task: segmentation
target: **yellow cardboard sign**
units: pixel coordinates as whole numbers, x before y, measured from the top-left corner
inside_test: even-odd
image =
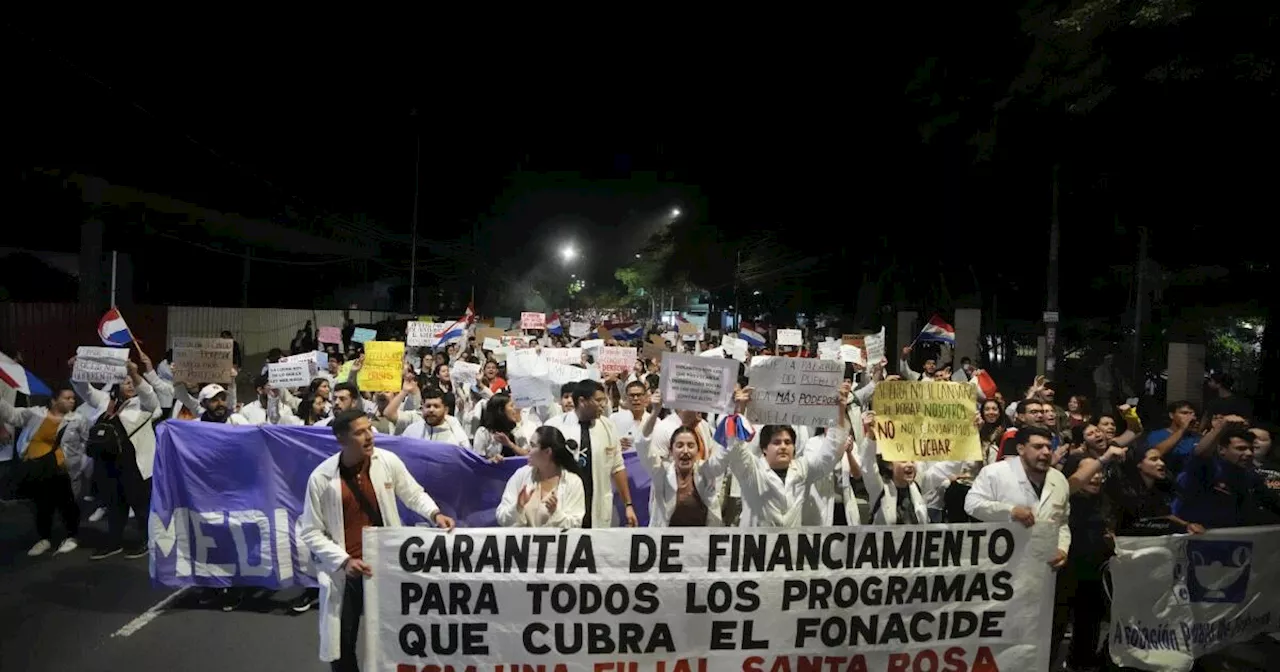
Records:
[[[976,412],[976,390],[969,383],[888,381],[877,384],[873,400],[876,419],[877,446],[886,461],[982,461],[983,456],[974,419]]]
[[[404,365],[405,343],[399,342],[368,341],[364,345],[364,363],[359,372],[358,385],[361,391],[380,392],[399,392],[402,388],[402,376]]]

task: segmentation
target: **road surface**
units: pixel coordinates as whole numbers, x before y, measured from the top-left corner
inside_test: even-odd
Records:
[[[295,616],[279,602],[268,599],[247,600],[238,612],[227,613],[200,606],[193,592],[151,587],[147,559],[113,558],[90,562],[87,548],[61,556],[26,557],[25,552],[35,541],[33,520],[27,504],[0,503],[0,635],[0,670],[30,672],[75,671],[92,672],[121,672],[131,670],[181,670],[185,672],[281,672],[319,672],[330,668],[317,659],[317,611]],[[80,536],[89,544],[102,537],[106,523],[89,524]]]

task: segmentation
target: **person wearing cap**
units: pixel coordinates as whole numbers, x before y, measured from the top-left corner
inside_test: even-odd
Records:
[[[252,402],[245,405],[231,417],[231,423],[237,425],[295,424],[291,419],[293,414],[280,395],[280,391],[270,387],[268,374],[260,374],[254,381],[257,398]]]

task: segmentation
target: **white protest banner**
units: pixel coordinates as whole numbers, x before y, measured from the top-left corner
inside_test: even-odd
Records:
[[[311,365],[306,361],[283,361],[268,364],[269,386],[277,389],[290,389],[309,386],[312,378]]]
[[[818,355],[819,359],[831,361],[839,360],[841,352],[839,342],[823,342],[818,344]]]
[[[739,366],[735,360],[666,352],[662,354],[661,369],[661,395],[663,407],[676,410],[688,410],[714,414],[732,412],[734,392]]]
[[[410,347],[427,347],[437,345],[440,336],[449,325],[445,323],[411,321],[407,323],[406,340],[406,345]]]
[[[1112,597],[1109,641],[1112,660],[1122,666],[1146,670],[1186,672],[1192,669],[1196,659],[1227,646],[1280,630],[1280,526],[1218,529],[1196,536],[1117,537],[1116,555],[1110,562]]]
[[[584,530],[457,529],[449,533],[430,528],[365,527],[363,555],[373,572],[364,585],[365,669],[386,672],[418,671],[501,672],[529,669],[544,672],[786,672],[1040,671],[1048,669],[1053,594],[1053,531],[1012,524],[836,527],[799,529],[671,528]]]
[[[864,344],[866,347],[866,359],[867,367],[870,368],[881,363],[885,358],[885,330],[883,326],[877,334],[870,334],[865,337]]]
[[[570,336],[574,338],[581,338],[586,336],[590,331],[591,323],[583,322],[571,322],[569,332]]]
[[[637,360],[637,347],[604,346],[600,350],[599,359],[597,363],[600,371],[605,374],[614,373],[624,375],[631,372]]]
[[[127,365],[129,354],[129,348],[82,346],[77,348],[76,359],[71,376],[73,382],[113,384],[122,382],[128,376]]]
[[[595,369],[588,369],[577,366],[571,366],[553,362],[547,362],[548,370],[546,378],[552,383],[557,386],[589,379],[600,380],[599,371]]]
[[[863,353],[861,349],[856,346],[850,345],[839,345],[839,356],[841,361],[845,363],[859,364],[865,367],[867,362],[863,359]]]
[[[599,350],[600,348],[604,347],[604,339],[591,339],[589,340],[584,340],[579,343],[579,346],[585,351]]]
[[[775,357],[753,358],[749,372],[750,384],[754,389],[747,411],[747,418],[760,424],[780,424],[816,427],[829,427],[836,423],[839,414],[838,391],[843,378],[844,363],[810,358]]]
[[[545,378],[537,378],[521,376],[509,376],[507,380],[511,393],[517,409],[533,408],[550,404],[555,398],[552,393],[552,387]]]
[[[188,338],[181,337],[173,339],[173,361],[171,367],[175,383],[229,383],[233,381],[233,343],[232,339],[208,338]]]
[[[537,312],[521,312],[521,330],[542,330],[546,328],[546,317],[545,313]]]
[[[548,361],[540,357],[536,350],[528,349],[513,350],[508,354],[507,363],[507,371],[508,377],[546,377]]]
[[[502,346],[502,341],[495,338],[487,337],[483,339],[482,348],[483,350],[492,351],[496,350]]]
[[[549,362],[553,362],[568,365],[576,365],[581,364],[582,349],[577,347],[571,348],[544,348],[542,350],[542,356]]]
[[[700,352],[695,356],[706,358],[724,358],[726,352],[723,347],[717,347]]]
[[[747,357],[748,349],[748,343],[744,340],[735,337],[731,338],[726,337],[722,343],[722,348],[735,360],[741,362],[745,362]]]
[[[798,346],[802,345],[802,334],[800,330],[796,329],[777,329],[777,345],[786,346]]]

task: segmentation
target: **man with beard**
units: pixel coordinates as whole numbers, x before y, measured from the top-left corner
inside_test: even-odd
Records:
[[[1029,527],[1039,521],[1058,525],[1058,550],[1050,565],[1058,569],[1065,563],[1071,540],[1071,534],[1068,525],[1070,488],[1065,476],[1052,467],[1052,433],[1043,427],[1027,426],[1019,430],[1014,439],[1017,447],[1018,459],[1006,459],[983,468],[978,474],[965,500],[965,512],[983,522],[1002,522],[1015,521]]]

